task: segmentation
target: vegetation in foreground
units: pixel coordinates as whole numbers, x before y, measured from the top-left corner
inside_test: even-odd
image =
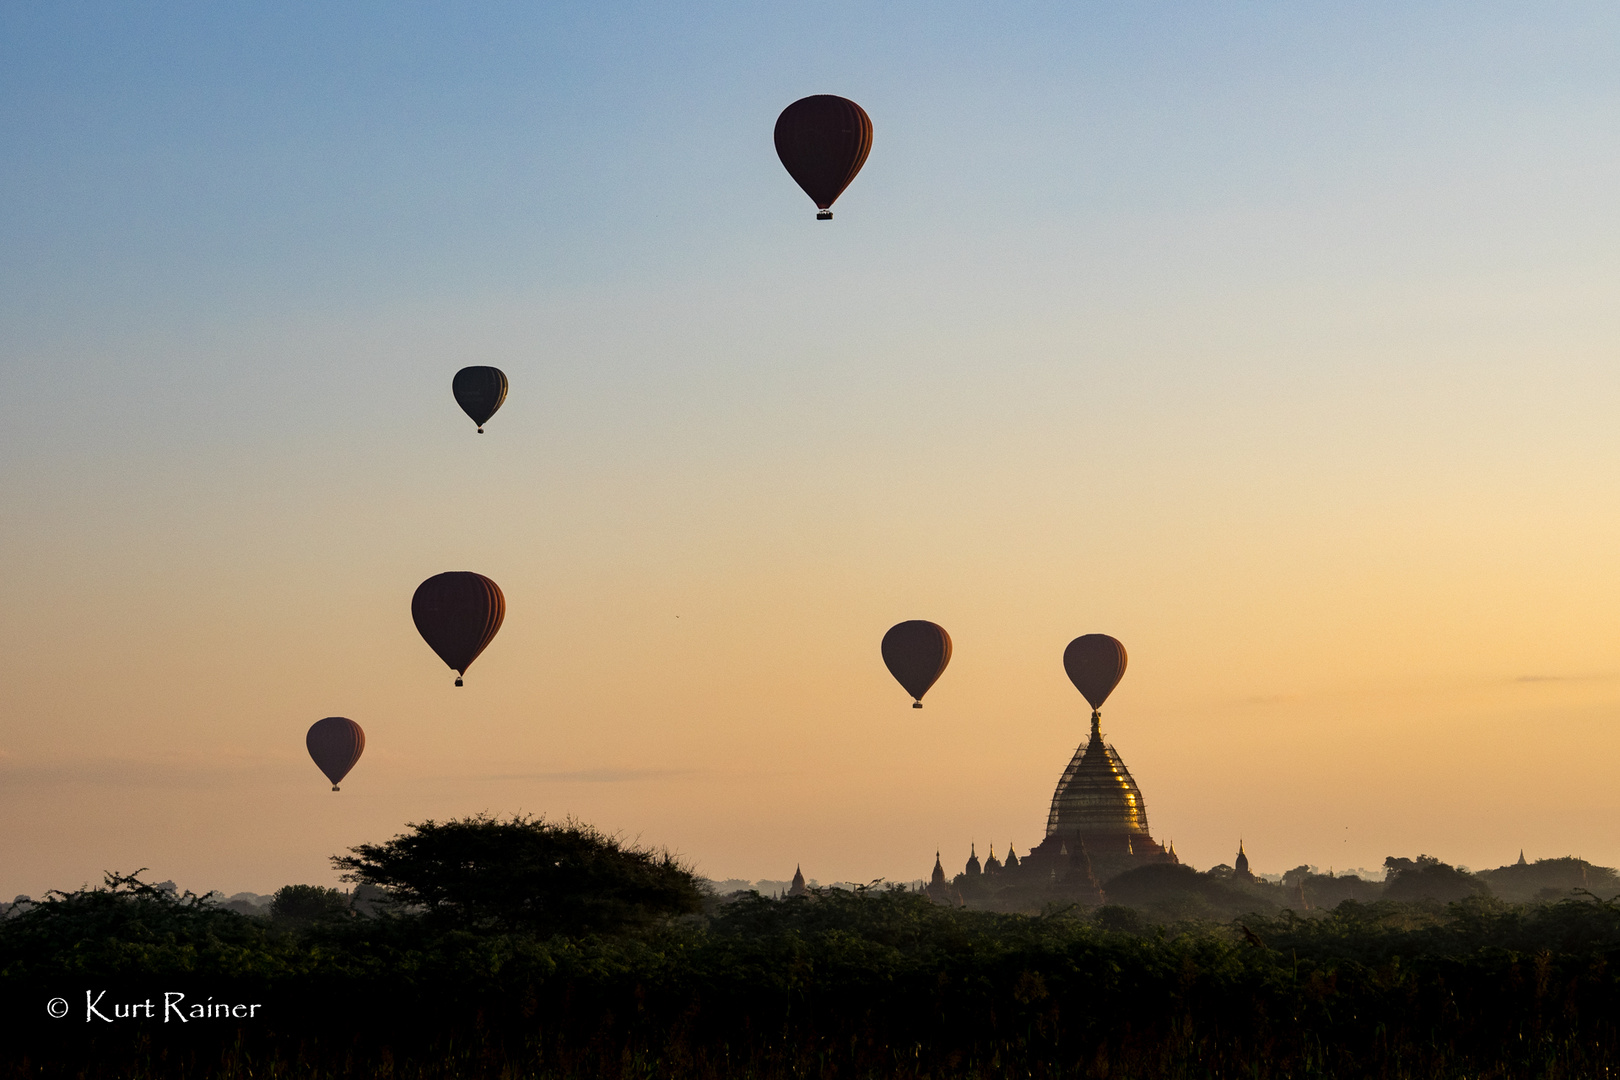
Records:
[[[0,923],[0,987],[9,1024],[0,1075],[296,1077],[1604,1077],[1620,1070],[1620,903],[1582,893],[1555,903],[1518,906],[1478,894],[1455,902],[1345,901],[1330,911],[1154,925],[1133,907],[1056,908],[1034,917],[943,907],[903,888],[830,891],[779,901],[750,894],[702,898],[690,873],[667,855],[628,848],[575,823],[482,819],[419,827],[386,845],[362,845],[339,862],[361,885],[387,886],[394,900],[362,913],[346,894],[306,885],[281,890],[268,919],[245,917],[204,898],[156,890],[132,875],[18,910]],[[187,993],[186,1002],[261,1003],[253,1019],[84,1019],[87,989],[106,1005]],[[66,1018],[46,1016],[51,997],[70,1003]],[[592,872],[564,873],[569,857]]]

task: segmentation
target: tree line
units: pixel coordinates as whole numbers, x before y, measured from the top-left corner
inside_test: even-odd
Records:
[[[268,919],[243,916],[206,897],[154,888],[133,873],[25,906],[0,922],[0,1003],[17,1022],[0,1057],[8,1076],[927,1077],[1594,1076],[1620,1068],[1620,904],[1587,890],[1550,903],[1515,904],[1478,892],[1460,900],[1346,900],[1329,910],[1253,912],[1227,920],[1152,920],[1138,907],[1058,905],[1033,916],[941,906],[902,886],[820,891],[781,901],[746,892],[717,898],[670,853],[634,848],[576,822],[481,818],[421,824],[385,843],[359,845],[337,860],[353,884],[383,891],[389,901],[366,914],[338,890],[293,885],[278,892]],[[80,1004],[87,988],[133,999],[160,991],[263,1006],[252,1021],[223,1020],[210,1026],[50,1018],[43,1004],[57,997]],[[1415,861],[1400,873],[1434,873],[1440,861]]]

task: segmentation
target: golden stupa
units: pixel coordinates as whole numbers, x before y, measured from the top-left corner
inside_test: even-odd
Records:
[[[1089,741],[1079,747],[1059,780],[1050,807],[1045,840],[1032,851],[1025,863],[1032,868],[1047,868],[1061,881],[1066,867],[1085,867],[1084,875],[1103,879],[1145,862],[1176,861],[1175,856],[1150,836],[1145,801],[1140,789],[1116,749],[1104,741],[1100,726],[1100,715],[1093,710]]]
[[[1047,836],[1080,839],[1090,854],[1149,854],[1163,851],[1149,833],[1145,802],[1139,787],[1115,748],[1104,742],[1100,728],[1100,715],[1093,711],[1089,741],[1078,749],[1056,786],[1048,819]]]

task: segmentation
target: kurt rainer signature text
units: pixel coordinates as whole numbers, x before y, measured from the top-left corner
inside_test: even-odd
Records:
[[[109,1023],[125,1019],[173,1021],[188,1023],[195,1020],[242,1019],[256,1018],[262,1004],[217,1002],[210,996],[206,1000],[187,1002],[187,994],[180,992],[165,992],[160,1003],[150,998],[136,1001],[107,1001],[107,991],[96,992],[87,990],[85,994],[85,1022],[100,1020]],[[47,1007],[52,1016],[65,1016],[65,1000],[57,998]]]

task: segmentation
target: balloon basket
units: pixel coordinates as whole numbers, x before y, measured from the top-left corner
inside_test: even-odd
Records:
[[[340,789],[338,785],[334,784],[331,790],[334,792],[338,792]]]
[[[923,706],[920,701],[915,701],[912,706],[913,709],[921,709]]]
[[[476,430],[478,434],[484,434],[484,429],[480,426]]]
[[[832,220],[834,214],[829,210],[822,210],[817,213],[816,218],[819,221],[825,221]]]
[[[454,685],[457,687],[462,687],[464,684],[462,678],[458,677],[455,681]]]

